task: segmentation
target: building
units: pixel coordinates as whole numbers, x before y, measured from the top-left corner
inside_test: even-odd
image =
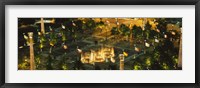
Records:
[[[81,62],[84,63],[95,64],[95,62],[108,62],[109,60],[114,63],[115,61],[114,56],[115,56],[114,52],[114,48],[112,47],[102,47],[97,50],[90,50],[90,52],[83,52],[81,55]]]

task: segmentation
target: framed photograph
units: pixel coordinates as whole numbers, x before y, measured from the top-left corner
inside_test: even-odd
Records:
[[[58,0],[42,0],[38,1],[14,0],[8,0],[6,1],[1,1],[1,6],[0,27],[1,25],[0,54],[0,71],[1,87],[12,87],[16,88],[29,87],[104,87],[126,87],[130,88],[135,87],[160,87],[164,86],[168,87],[193,88],[200,88],[199,73],[199,38],[200,4],[199,0],[166,0],[162,1],[156,0],[135,0],[131,1],[127,0]]]

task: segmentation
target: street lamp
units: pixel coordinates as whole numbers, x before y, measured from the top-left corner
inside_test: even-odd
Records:
[[[180,39],[179,52],[178,63],[178,67],[182,67],[182,32],[180,35]],[[183,28],[179,28],[181,29]],[[182,31],[183,30],[181,30],[181,31]]]
[[[45,31],[44,20],[45,19],[41,18],[41,33],[44,34],[45,34]]]
[[[34,70],[35,68],[34,57],[34,53],[33,40],[33,32],[29,32],[28,34],[29,38],[29,41],[30,45],[29,43],[30,49],[30,70]]]
[[[124,70],[124,55],[123,54],[119,54],[120,64],[120,70]]]

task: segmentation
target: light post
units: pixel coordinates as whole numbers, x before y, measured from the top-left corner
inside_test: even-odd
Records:
[[[81,63],[80,65],[81,61],[81,58],[82,50],[78,48],[80,47],[77,46],[77,54],[76,63],[77,69],[80,69],[81,67]]]
[[[45,31],[44,20],[45,19],[41,18],[41,33],[44,34],[45,34]]]
[[[110,24],[108,20],[105,22],[107,23],[106,32],[106,42],[107,40],[108,34],[107,36],[108,32],[107,34],[109,27],[110,29]]]
[[[30,46],[29,44],[30,48],[30,70],[34,70],[35,68],[34,55],[33,41],[33,32],[29,32],[28,34],[29,38]]]
[[[182,65],[182,32],[180,35],[180,39],[179,52],[178,63],[178,67],[180,67],[181,69]]]
[[[120,25],[119,20],[118,22],[118,18],[116,18],[117,31],[119,31]],[[114,35],[116,36],[116,34]],[[116,38],[117,37],[115,37],[115,38]],[[117,42],[118,42],[118,41],[117,40]]]
[[[120,70],[124,70],[124,55],[123,54],[119,54],[120,64]]]
[[[130,30],[130,46],[134,45],[133,44],[133,36],[132,29],[133,31],[132,27],[132,23],[131,22],[129,26]]]

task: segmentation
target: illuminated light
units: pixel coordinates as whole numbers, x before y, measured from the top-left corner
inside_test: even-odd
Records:
[[[87,22],[83,21],[83,25],[84,24]]]
[[[109,23],[108,19],[106,22]]]
[[[72,25],[75,26],[77,25],[73,22]]]
[[[178,63],[178,59],[175,59],[175,63]]]
[[[103,27],[104,26],[100,26],[98,27],[102,29]]]
[[[145,43],[146,48],[147,47],[150,47],[150,44],[149,43]]]
[[[166,63],[163,63],[163,68],[165,69],[169,69],[169,68]]]
[[[167,35],[164,35],[164,38],[167,38]]]
[[[31,32],[28,33],[29,37],[29,38],[33,38],[33,33]]]
[[[160,32],[160,30],[158,29],[155,31]]]
[[[79,53],[82,53],[82,50],[81,49],[77,49]]]
[[[149,22],[150,25],[154,24],[154,22],[150,21]]]
[[[128,56],[128,53],[127,52],[123,52],[124,57],[125,56]]]
[[[139,52],[139,48],[135,47],[135,51]]]
[[[171,32],[172,35],[176,35],[176,33],[175,32]]]
[[[66,49],[68,48],[67,45],[63,45],[63,48]]]
[[[146,63],[149,67],[151,64],[151,63],[150,59],[148,59],[147,58]]]
[[[155,29],[156,29],[158,24],[157,22],[150,21],[150,25],[153,27],[150,28]]]
[[[117,25],[119,25],[119,22],[117,22]]]
[[[19,47],[20,49],[24,47],[22,46]]]
[[[156,22],[155,24],[157,25],[160,24]]]
[[[65,65],[63,65],[62,68],[63,70],[67,70],[67,66]]]
[[[38,35],[41,35],[41,32],[38,32]]]
[[[28,62],[28,59],[26,59],[23,61]]]
[[[39,47],[41,49],[44,47],[43,44],[40,44]]]
[[[138,20],[138,18],[134,18],[134,20]]]
[[[62,28],[65,29],[65,26],[63,25],[62,24]]]
[[[55,19],[51,19],[53,20],[43,20],[44,23],[55,23]],[[40,21],[39,23],[41,23]]]
[[[40,62],[41,64],[40,58],[36,58],[36,59],[40,65]]]
[[[27,37],[24,33],[23,36],[24,34],[24,39],[28,40],[26,39],[28,39],[28,35]]]
[[[50,42],[50,45],[53,46],[54,46],[53,42]]]
[[[159,43],[159,40],[157,39],[155,39],[155,42]]]
[[[51,20],[43,20],[42,18],[42,21],[39,21],[35,22],[36,24],[41,23],[55,23],[55,19],[54,18]]]
[[[53,18],[51,21],[51,23],[55,24],[53,23],[55,23],[55,19]]]
[[[111,58],[111,62],[114,63],[115,63],[115,59],[113,58]]]

